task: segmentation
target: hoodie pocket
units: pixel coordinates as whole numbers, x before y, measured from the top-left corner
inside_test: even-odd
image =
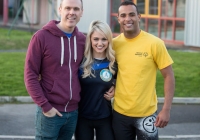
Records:
[[[68,86],[66,83],[66,81],[63,81],[59,80],[59,83],[56,79],[53,83],[53,86],[51,90],[48,94],[48,100],[51,102],[58,104],[66,104],[67,100],[68,102],[70,98],[70,94]]]

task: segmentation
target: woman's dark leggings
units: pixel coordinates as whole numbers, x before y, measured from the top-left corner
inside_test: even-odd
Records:
[[[96,140],[114,140],[114,136],[112,128],[112,118],[110,117],[105,118],[97,120],[92,120],[81,117],[79,117],[78,120],[76,129],[75,134],[75,140],[94,140],[95,133],[96,135]]]

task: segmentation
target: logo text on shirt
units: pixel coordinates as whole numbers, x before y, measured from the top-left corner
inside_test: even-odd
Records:
[[[148,55],[148,53],[146,52],[136,52],[135,55],[140,57],[144,56],[142,57],[147,57]]]

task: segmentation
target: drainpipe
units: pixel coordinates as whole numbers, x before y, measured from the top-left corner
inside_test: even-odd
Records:
[[[8,21],[8,0],[4,0],[3,3],[3,25],[6,26]]]

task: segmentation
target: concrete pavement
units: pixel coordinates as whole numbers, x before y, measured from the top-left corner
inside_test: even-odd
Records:
[[[33,140],[34,138],[34,127],[35,113],[36,105],[32,103],[27,104],[23,103],[17,104],[5,103],[7,104],[0,104],[0,140],[12,140],[10,139],[19,140],[26,140],[30,139]],[[173,104],[172,107],[171,114],[171,118],[169,123],[167,127],[163,128],[159,128],[159,136],[160,140],[200,140],[200,104]],[[158,104],[158,113],[162,107],[163,104]]]
[[[3,96],[5,97],[0,97],[0,140],[30,140],[34,140],[34,125],[35,109],[36,105],[32,103],[32,99],[29,96],[25,97],[7,97]],[[171,113],[171,118],[169,123],[167,127],[163,128],[159,128],[159,136],[160,140],[200,140],[200,98],[178,98],[174,97]],[[158,113],[161,108],[163,104],[164,98],[158,98]],[[14,102],[18,104],[14,104]]]

